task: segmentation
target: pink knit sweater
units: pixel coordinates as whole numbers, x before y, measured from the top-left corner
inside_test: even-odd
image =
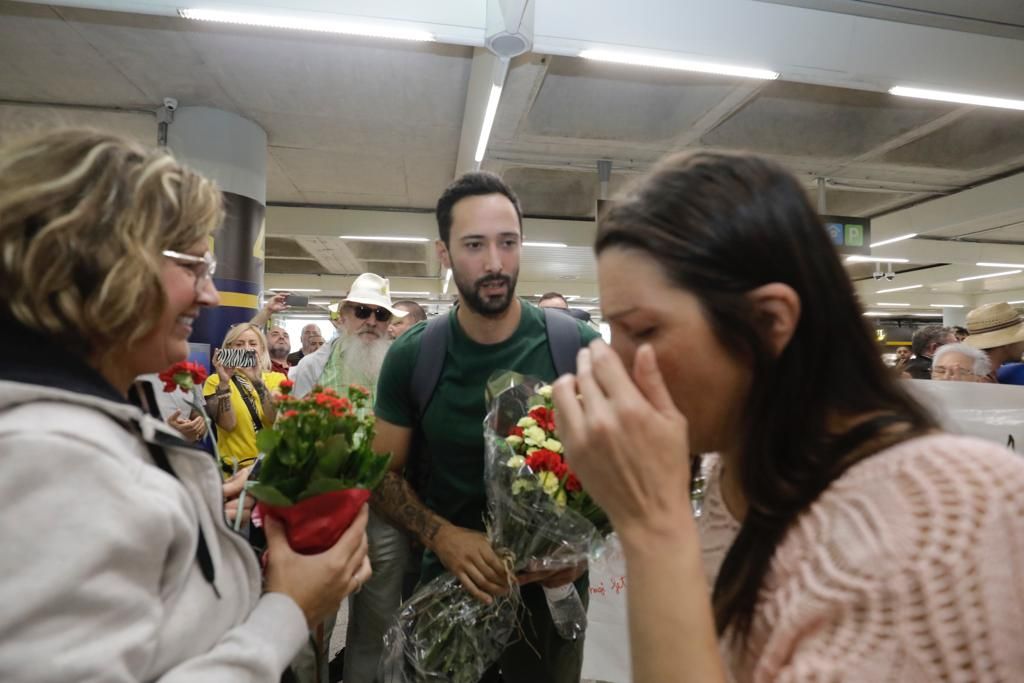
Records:
[[[944,434],[917,438],[895,446],[851,468],[803,514],[778,547],[759,599],[748,645],[744,652],[723,643],[722,649],[732,680],[752,683],[826,681],[877,683],[1024,681],[1024,459],[986,441]],[[709,584],[713,586],[719,567],[739,527],[721,500],[717,461],[708,462],[710,480],[704,515],[698,521]]]

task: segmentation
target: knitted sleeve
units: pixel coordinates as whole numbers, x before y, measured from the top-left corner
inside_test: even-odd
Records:
[[[850,681],[878,683],[916,681],[935,683],[1021,680],[1024,670],[1024,460],[994,444],[964,437],[937,434],[901,444],[854,467],[836,483],[800,518],[778,549],[762,592],[747,649],[730,662],[737,679],[761,682]]]

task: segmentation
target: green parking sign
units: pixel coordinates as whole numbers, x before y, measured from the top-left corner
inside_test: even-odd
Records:
[[[845,224],[845,245],[852,247],[862,247],[864,244],[864,229],[862,224]]]

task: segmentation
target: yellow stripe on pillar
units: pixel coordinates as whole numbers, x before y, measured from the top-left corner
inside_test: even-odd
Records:
[[[234,292],[219,291],[220,305],[225,306],[258,309],[260,308],[257,295]]]

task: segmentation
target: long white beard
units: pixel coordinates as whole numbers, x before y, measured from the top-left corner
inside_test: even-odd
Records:
[[[352,336],[342,336],[339,341],[343,370],[344,374],[348,375],[345,381],[364,384],[371,388],[375,387],[386,354],[392,342],[386,336],[378,339],[369,341],[357,335]]]

